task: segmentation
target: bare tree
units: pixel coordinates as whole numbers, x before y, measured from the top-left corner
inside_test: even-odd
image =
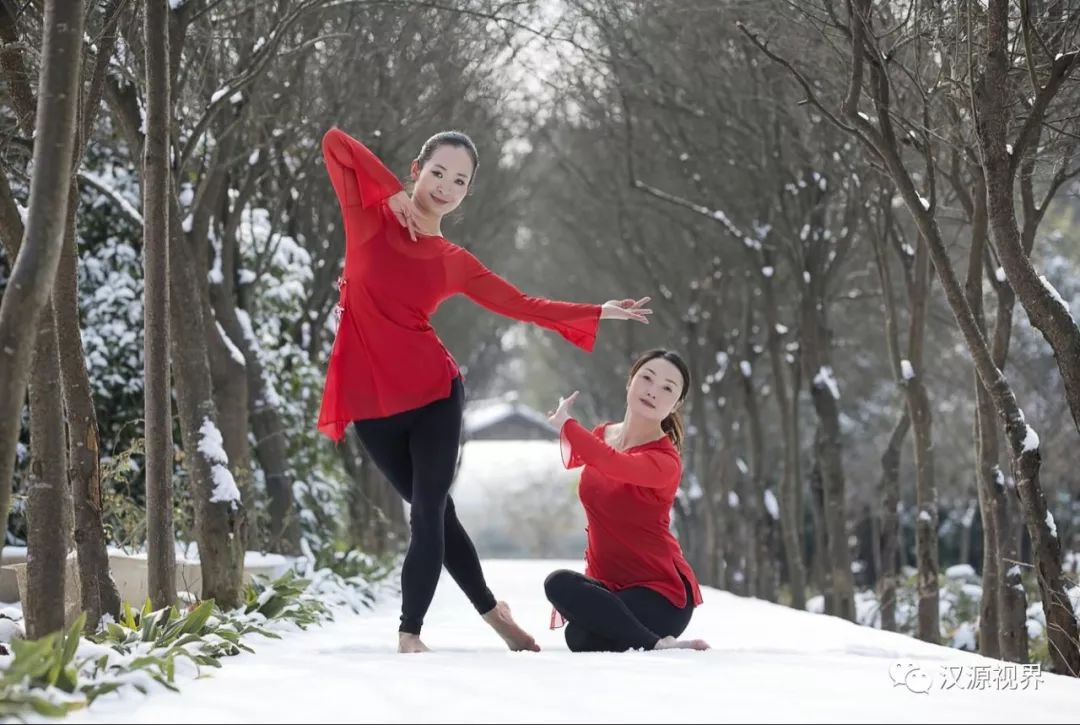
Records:
[[[895,98],[893,85],[904,71],[897,67],[910,58],[902,52],[886,52],[882,46],[889,33],[876,33],[875,28],[901,27],[884,7],[873,13],[869,0],[862,0],[850,6],[851,12],[845,22],[832,15],[830,22],[843,32],[852,53],[849,80],[841,105],[841,115],[835,114],[802,71],[772,50],[759,36],[746,29],[747,34],[763,53],[789,70],[802,88],[809,103],[837,125],[855,136],[873,153],[892,179],[926,244],[937,275],[977,369],[979,379],[988,390],[1005,427],[1014,458],[1013,464],[1034,556],[1055,670],[1065,674],[1080,675],[1080,651],[1077,647],[1077,623],[1064,588],[1061,566],[1060,543],[1050,528],[1045,495],[1037,477],[1041,461],[1037,434],[1027,423],[1010,384],[995,361],[955,273],[933,208],[933,175],[923,180],[930,185],[929,196],[922,195],[898,141],[897,125],[909,121],[893,103]],[[989,217],[1010,212],[999,207],[1006,202],[988,190]],[[877,122],[860,109],[860,99],[865,93],[871,101]],[[979,133],[1004,149],[1000,136],[984,129]],[[924,153],[932,153],[929,138],[922,138]],[[993,26],[989,34],[992,40],[1001,29]],[[1056,339],[1063,344],[1069,337],[1067,331]],[[920,22],[939,21],[916,14]],[[991,53],[1002,52],[991,40]],[[966,62],[952,67],[967,68]],[[992,7],[991,16],[1000,11]]]

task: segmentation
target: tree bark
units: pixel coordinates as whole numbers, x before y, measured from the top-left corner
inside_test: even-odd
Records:
[[[0,377],[0,481],[10,481],[13,474],[16,447],[21,425],[21,413],[29,377],[39,316],[49,301],[61,254],[68,199],[68,187],[75,147],[77,104],[82,52],[83,3],[48,0],[45,5],[43,46],[36,117],[33,165],[25,240],[14,262],[6,293],[0,303],[0,360],[7,374]],[[10,506],[10,486],[0,486],[0,511],[5,519]]]
[[[27,540],[27,597],[24,607],[27,639],[36,639],[64,628],[67,533],[65,528],[64,499],[69,496],[67,477],[67,462],[62,400],[56,393],[61,384],[54,311],[48,303],[39,318],[29,394],[32,413],[30,434],[31,460],[27,502],[28,535]]]
[[[238,605],[242,592],[242,570],[246,532],[243,503],[228,487],[230,476],[228,460],[213,449],[218,417],[212,390],[202,306],[196,266],[186,248],[179,222],[175,194],[170,197],[169,220],[171,237],[169,241],[170,298],[197,301],[186,308],[174,304],[170,305],[170,343],[185,463],[191,482],[202,576],[202,598],[214,598],[219,606],[226,608]],[[215,495],[216,480],[225,484],[220,492],[226,496]]]
[[[909,412],[905,408],[891,434],[888,445],[881,458],[882,472],[881,495],[882,507],[881,522],[881,572],[879,582],[879,598],[881,610],[881,629],[896,632],[896,595],[899,577],[899,522],[898,511],[900,500],[899,475],[901,454],[904,440],[910,427]]]
[[[171,117],[170,75],[167,60],[169,56],[168,9],[164,0],[147,0],[144,15],[146,89],[146,133],[143,143],[143,207],[144,229],[143,259],[144,275],[144,374],[145,380],[144,413],[146,421],[146,480],[149,595],[154,608],[173,605],[177,599],[175,537],[173,521],[173,439],[169,349],[172,338],[170,327],[170,200],[171,174],[169,168]],[[196,452],[189,445],[184,448],[193,458]]]
[[[855,621],[854,587],[848,543],[845,488],[837,390],[832,385],[832,375],[828,352],[828,338],[823,309],[823,296],[806,289],[802,306],[802,362],[804,374],[811,380],[810,392],[818,423],[816,447],[822,485],[824,523],[826,534],[828,579],[835,603],[835,614],[851,621]],[[819,281],[811,284],[823,285],[822,274],[818,274]]]
[[[78,558],[82,606],[87,615],[86,629],[93,631],[104,613],[119,617],[121,605],[119,593],[110,572],[107,544],[102,517],[102,503],[99,437],[93,394],[86,365],[80,325],[78,290],[78,261],[76,221],[79,196],[76,183],[73,178],[69,186],[69,198],[63,248],[53,292],[53,307],[63,313],[56,315],[59,347],[59,358],[67,426],[69,476],[74,517],[74,535]]]
[[[814,554],[812,560],[812,572],[817,586],[824,596],[825,612],[831,615],[837,614],[834,591],[831,583],[832,577],[828,554],[829,550],[824,501],[823,483],[819,447],[819,433],[815,432],[813,464],[809,476],[809,489],[813,524]]]
[[[243,360],[241,373],[246,381],[244,396],[247,406],[246,413],[254,438],[254,452],[263,471],[269,504],[269,526],[264,544],[270,551],[289,555],[300,554],[300,530],[298,512],[294,502],[293,479],[288,460],[287,433],[266,379],[266,372],[259,358],[250,318],[246,311],[237,307],[233,277],[235,261],[227,251],[233,235],[227,230],[223,241],[222,259],[223,281],[210,286],[209,293],[214,314],[224,333],[239,351]]]
[[[933,456],[932,413],[927,389],[924,380],[924,364],[925,324],[930,285],[930,266],[926,242],[920,239],[916,248],[914,277],[911,281],[909,291],[911,314],[909,328],[908,347],[910,370],[903,375],[904,385],[913,432],[916,475],[916,557],[918,573],[918,638],[933,643],[940,643],[938,524],[938,508]]]
[[[799,447],[788,390],[786,368],[781,343],[781,335],[778,329],[779,317],[772,275],[762,276],[762,284],[767,330],[767,344],[772,371],[776,402],[783,432],[784,448],[783,467],[779,489],[780,525],[791,594],[791,605],[793,609],[806,610],[806,567],[804,562],[802,523],[803,508],[798,468]],[[769,251],[763,249],[763,266],[774,267]]]

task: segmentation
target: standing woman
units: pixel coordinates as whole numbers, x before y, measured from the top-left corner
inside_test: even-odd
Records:
[[[464,400],[463,380],[457,364],[432,327],[430,317],[445,299],[461,293],[492,312],[552,330],[582,349],[592,351],[600,319],[648,321],[647,298],[592,304],[552,301],[527,295],[489,270],[471,253],[447,240],[441,233],[441,219],[459,206],[474,180],[479,158],[472,140],[457,131],[436,134],[425,143],[411,166],[412,195],[368,148],[336,127],[325,133],[322,145],[325,163],[343,215],[346,243],[344,274],[339,280],[339,322],[326,377],[317,429],[335,441],[340,441],[351,423],[370,458],[411,506],[411,539],[401,572],[402,605],[399,652],[427,651],[419,635],[444,565],[477,610],[513,650],[540,650],[534,639],[515,623],[505,602],[497,602],[486,583],[475,548],[458,519],[449,494],[457,458]]]
[[[578,489],[587,520],[586,574],[566,569],[555,571],[545,579],[545,593],[553,606],[552,627],[566,623],[565,639],[569,649],[576,652],[669,649],[709,649],[703,639],[679,640],[702,598],[697,579],[670,529],[670,514],[682,475],[681,450],[683,431],[679,410],[691,384],[689,369],[677,353],[660,349],[645,352],[632,367],[626,389],[626,408],[622,422],[602,423],[589,431],[570,415],[576,392],[561,401],[548,420],[559,430],[564,465],[568,468],[584,467]]]

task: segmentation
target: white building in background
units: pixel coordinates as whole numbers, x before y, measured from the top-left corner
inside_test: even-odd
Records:
[[[585,543],[585,517],[576,493],[580,470],[568,471],[563,467],[557,432],[540,412],[510,397],[475,402],[467,406],[464,418],[464,444],[460,469],[451,493],[460,519],[474,541],[480,555],[486,558],[580,558],[583,554]]]

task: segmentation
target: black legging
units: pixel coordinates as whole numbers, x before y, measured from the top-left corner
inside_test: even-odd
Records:
[[[401,577],[402,599],[401,632],[419,634],[444,565],[480,614],[486,613],[496,606],[495,598],[487,586],[475,547],[459,521],[449,494],[457,461],[465,390],[459,376],[453,382],[450,395],[425,406],[384,418],[355,421],[354,426],[368,454],[402,497],[411,504],[410,516],[411,540],[404,560]]]
[[[544,584],[547,597],[555,608],[568,622],[565,633],[567,647],[574,652],[614,651],[621,652],[631,649],[651,650],[663,636],[680,636],[688,625],[694,608],[693,592],[687,579],[682,576],[688,600],[683,608],[678,608],[660,593],[646,587],[632,587],[615,593],[599,582],[578,572],[564,569],[555,571],[547,577]]]

